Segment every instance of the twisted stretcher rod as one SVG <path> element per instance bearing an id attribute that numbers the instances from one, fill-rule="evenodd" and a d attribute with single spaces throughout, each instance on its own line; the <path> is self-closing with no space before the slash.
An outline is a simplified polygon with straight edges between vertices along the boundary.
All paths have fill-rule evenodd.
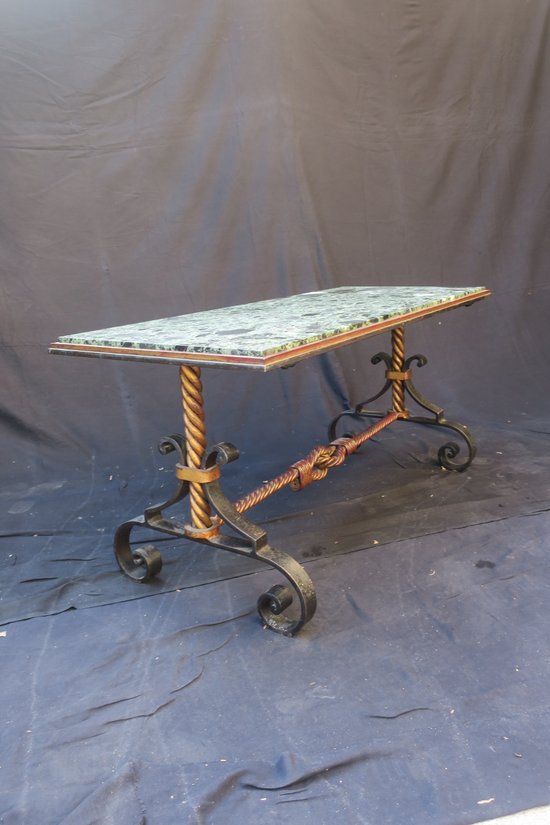
<path id="1" fill-rule="evenodd" d="M 252 491 L 233 505 L 239 513 L 245 512 L 287 485 L 296 490 L 300 490 L 314 481 L 324 478 L 330 468 L 343 464 L 348 455 L 352 454 L 363 444 L 402 416 L 405 409 L 403 380 L 392 380 L 393 409 L 373 425 L 354 436 L 337 439 L 328 445 L 317 446 L 304 458 L 295 463 L 283 473 Z M 183 365 L 179 368 L 188 466 L 200 469 L 206 448 L 206 435 L 204 409 L 200 367 Z M 201 482 L 189 481 L 189 488 L 192 526 L 199 530 L 209 530 L 213 525 L 211 509 Z M 392 357 L 391 370 L 399 374 L 403 369 L 405 355 L 403 326 L 392 330 Z"/>
<path id="2" fill-rule="evenodd" d="M 330 468 L 343 464 L 348 455 L 352 454 L 363 444 L 399 418 L 398 412 L 391 411 L 369 428 L 351 437 L 337 439 L 328 445 L 315 447 L 307 456 L 294 464 L 285 472 L 259 487 L 233 505 L 238 512 L 242 513 L 256 505 L 289 484 L 294 490 L 299 490 L 313 481 L 320 480 L 326 476 Z"/>

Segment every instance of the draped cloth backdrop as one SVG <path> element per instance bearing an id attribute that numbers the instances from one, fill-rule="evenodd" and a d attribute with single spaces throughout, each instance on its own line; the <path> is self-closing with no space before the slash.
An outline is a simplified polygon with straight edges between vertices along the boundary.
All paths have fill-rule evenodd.
<path id="1" fill-rule="evenodd" d="M 550 801 L 548 687 L 550 432 L 550 0 L 4 0 L 0 5 L 0 644 L 1 674 L 0 822 L 4 825 L 234 825 L 291 816 L 304 825 L 460 825 Z M 57 336 L 344 285 L 415 285 L 488 286 L 493 298 L 410 326 L 408 353 L 424 352 L 430 362 L 414 375 L 418 389 L 479 436 L 479 457 L 466 473 L 442 472 L 434 459 L 442 434 L 397 423 L 321 482 L 296 495 L 285 489 L 250 514 L 268 527 L 270 540 L 305 563 L 318 589 L 320 608 L 295 640 L 263 632 L 253 604 L 258 593 L 275 583 L 248 560 L 182 542 L 163 542 L 164 569 L 154 583 L 139 585 L 120 575 L 111 551 L 115 525 L 166 497 L 175 480 L 171 460 L 155 451 L 159 438 L 182 430 L 178 373 L 175 366 L 49 356 L 46 348 Z M 390 343 L 379 336 L 265 375 L 236 370 L 203 369 L 208 441 L 234 441 L 242 458 L 224 469 L 224 484 L 235 499 L 326 441 L 326 424 L 338 411 L 377 392 L 383 376 L 369 358 Z"/>

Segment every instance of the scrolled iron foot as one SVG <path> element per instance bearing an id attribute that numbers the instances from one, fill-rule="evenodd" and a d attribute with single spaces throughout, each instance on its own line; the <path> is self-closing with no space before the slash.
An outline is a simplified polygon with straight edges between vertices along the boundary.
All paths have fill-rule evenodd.
<path id="1" fill-rule="evenodd" d="M 173 493 L 166 501 L 152 505 L 146 509 L 144 514 L 121 524 L 116 531 L 114 541 L 114 551 L 117 562 L 122 572 L 134 581 L 147 582 L 159 574 L 162 568 L 162 558 L 160 553 L 151 543 L 133 549 L 130 545 L 130 534 L 134 527 L 148 527 L 154 529 L 162 529 L 163 519 L 162 511 L 183 499 L 188 493 L 188 483 L 179 481 Z M 163 456 L 175 451 L 180 462 L 184 464 L 186 457 L 185 440 L 182 435 L 176 434 L 162 438 L 158 445 L 159 451 Z"/>
<path id="2" fill-rule="evenodd" d="M 316 609 L 316 595 L 313 583 L 303 567 L 293 558 L 285 553 L 267 545 L 256 554 L 256 558 L 275 568 L 287 578 L 287 584 L 277 584 L 259 596 L 257 603 L 258 612 L 265 626 L 274 631 L 287 636 L 294 636 L 313 616 Z"/>
<path id="3" fill-rule="evenodd" d="M 114 546 L 116 560 L 122 572 L 134 581 L 143 582 L 151 581 L 162 569 L 162 558 L 160 553 L 153 545 L 149 544 L 132 549 L 130 545 L 130 535 L 134 526 L 144 526 L 144 521 L 138 519 L 121 524 L 115 534 Z"/>
<path id="4" fill-rule="evenodd" d="M 293 598 L 291 590 L 287 586 L 278 584 L 273 586 L 270 590 L 260 595 L 258 599 L 258 607 L 262 616 L 265 608 L 269 610 L 271 614 L 278 616 L 292 604 Z"/>
<path id="5" fill-rule="evenodd" d="M 259 596 L 257 603 L 258 612 L 264 624 L 276 631 L 288 634 L 292 625 L 291 620 L 284 616 L 284 612 L 293 602 L 292 590 L 284 585 L 277 584 Z"/>
<path id="6" fill-rule="evenodd" d="M 205 484 L 206 493 L 213 510 L 238 534 L 235 538 L 223 533 L 209 543 L 245 555 L 263 562 L 274 568 L 286 578 L 288 583 L 275 585 L 260 596 L 257 602 L 258 611 L 265 626 L 286 636 L 292 636 L 312 618 L 316 609 L 316 595 L 313 583 L 303 567 L 291 556 L 269 545 L 265 530 L 252 522 L 243 514 L 238 512 L 222 491 L 219 481 L 213 481 Z M 206 458 L 204 464 L 207 469 L 215 463 L 223 465 L 236 460 L 239 455 L 237 448 L 226 442 L 214 446 Z M 285 612 L 290 608 L 292 613 Z"/>
<path id="7" fill-rule="evenodd" d="M 448 427 L 460 433 L 465 441 L 468 453 L 464 460 L 454 461 L 461 452 L 461 448 L 459 444 L 453 441 L 448 442 L 441 446 L 438 451 L 438 460 L 441 467 L 447 470 L 462 472 L 468 468 L 474 459 L 476 454 L 476 445 L 472 435 L 469 431 L 465 433 L 458 429 L 461 425 L 450 426 L 450 422 L 443 424 L 437 421 L 437 425 Z"/>
<path id="8" fill-rule="evenodd" d="M 460 453 L 460 446 L 455 442 L 449 442 L 441 446 L 438 452 L 438 459 L 441 466 L 448 470 L 463 471 L 470 464 L 472 459 L 466 462 L 459 463 L 452 461 Z"/>
<path id="9" fill-rule="evenodd" d="M 447 442 L 438 449 L 438 460 L 441 467 L 447 470 L 462 472 L 468 468 L 476 456 L 476 444 L 473 435 L 465 425 L 445 418 L 443 408 L 428 400 L 415 386 L 411 379 L 405 382 L 405 391 L 420 407 L 433 414 L 433 418 L 411 415 L 406 420 L 417 423 L 450 429 L 461 437 L 466 445 L 468 454 L 464 460 L 455 461 L 461 450 L 461 446 L 454 441 Z M 407 370 L 414 361 L 418 367 L 426 366 L 427 360 L 424 355 L 413 355 L 404 363 Z"/>
<path id="10" fill-rule="evenodd" d="M 469 430 L 463 425 L 440 417 L 434 419 L 418 416 L 411 416 L 404 421 L 435 427 L 441 427 L 449 429 L 461 436 L 465 444 L 467 451 L 467 455 L 461 460 L 455 460 L 462 452 L 462 447 L 456 441 L 449 441 L 443 444 L 438 450 L 437 456 L 439 465 L 446 470 L 457 472 L 463 472 L 470 466 L 476 455 L 476 444 L 474 438 Z"/>

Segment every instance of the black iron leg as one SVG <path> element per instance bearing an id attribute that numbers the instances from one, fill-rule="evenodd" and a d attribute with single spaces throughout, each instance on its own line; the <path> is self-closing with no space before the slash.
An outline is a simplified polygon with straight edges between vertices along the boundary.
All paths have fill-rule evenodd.
<path id="1" fill-rule="evenodd" d="M 312 581 L 302 566 L 292 556 L 268 545 L 265 531 L 253 523 L 235 508 L 222 491 L 218 480 L 205 484 L 206 494 L 211 505 L 221 519 L 237 533 L 236 537 L 221 534 L 208 543 L 254 558 L 267 564 L 279 571 L 286 579 L 290 586 L 278 584 L 259 596 L 257 605 L 261 618 L 268 627 L 277 632 L 292 636 L 312 618 L 316 609 L 316 594 Z M 214 447 L 206 460 L 205 467 L 209 468 L 216 464 L 225 464 L 238 458 L 238 450 L 230 444 L 221 444 Z M 292 590 L 297 598 L 294 615 L 286 612 L 294 602 Z M 237 537 L 241 537 L 241 542 L 235 543 Z"/>
<path id="2" fill-rule="evenodd" d="M 383 362 L 386 366 L 386 382 L 379 392 L 349 410 L 345 410 L 335 417 L 329 426 L 329 439 L 334 440 L 337 436 L 338 423 L 346 417 L 359 418 L 381 418 L 387 413 L 368 409 L 368 405 L 375 401 L 391 390 L 394 410 L 403 421 L 424 425 L 441 427 L 451 430 L 461 437 L 466 447 L 466 455 L 460 457 L 461 447 L 456 441 L 448 441 L 438 449 L 438 462 L 444 469 L 462 472 L 470 466 L 476 454 L 476 445 L 474 437 L 466 425 L 447 419 L 442 408 L 426 399 L 415 386 L 412 379 L 412 365 L 422 368 L 428 362 L 425 356 L 417 354 L 404 359 L 404 332 L 402 327 L 392 330 L 392 356 L 384 352 L 377 353 L 371 360 L 374 365 Z M 408 396 L 421 408 L 433 415 L 429 416 L 413 414 L 405 407 L 404 400 Z"/>
<path id="3" fill-rule="evenodd" d="M 134 527 L 149 527 L 160 531 L 165 520 L 162 515 L 163 510 L 182 500 L 188 493 L 188 483 L 184 481 L 179 481 L 175 490 L 171 497 L 164 502 L 152 506 L 146 509 L 144 514 L 121 524 L 116 531 L 114 541 L 114 550 L 116 559 L 120 568 L 127 576 L 136 581 L 145 582 L 157 575 L 162 570 L 162 560 L 160 552 L 152 545 L 146 545 L 132 549 L 130 543 L 130 536 Z M 175 451 L 181 463 L 185 463 L 185 441 L 182 435 L 176 434 L 162 439 L 158 445 L 159 452 L 164 455 Z"/>
<path id="4" fill-rule="evenodd" d="M 197 367 L 183 366 L 180 370 L 182 394 L 184 405 L 185 436 L 173 435 L 160 441 L 159 448 L 163 455 L 174 451 L 179 459 L 175 469 L 178 483 L 173 494 L 167 501 L 147 508 L 143 514 L 120 525 L 115 534 L 114 548 L 117 561 L 122 571 L 133 580 L 143 582 L 151 579 L 161 570 L 162 560 L 159 551 L 151 544 L 132 549 L 130 542 L 132 531 L 137 527 L 150 529 L 256 559 L 274 568 L 285 577 L 287 583 L 274 586 L 258 598 L 258 610 L 265 625 L 277 632 L 289 636 L 293 635 L 311 619 L 316 610 L 316 596 L 312 581 L 302 566 L 289 555 L 270 546 L 265 531 L 247 519 L 227 498 L 221 488 L 219 480 L 222 466 L 238 458 L 238 450 L 230 444 L 219 444 L 207 453 L 200 371 Z M 165 515 L 163 511 L 190 495 L 190 523 L 186 523 Z M 220 531 L 224 525 L 234 531 L 230 533 Z"/>
<path id="5" fill-rule="evenodd" d="M 162 569 L 161 555 L 152 544 L 132 549 L 129 542 L 132 531 L 135 527 L 147 528 L 179 538 L 187 539 L 258 560 L 274 568 L 286 578 L 286 584 L 276 584 L 258 598 L 258 610 L 265 625 L 279 633 L 292 636 L 313 617 L 316 607 L 316 595 L 312 581 L 302 566 L 291 556 L 269 545 L 265 531 L 238 512 L 223 492 L 218 479 L 203 483 L 205 495 L 213 512 L 212 528 L 195 528 L 176 519 L 166 517 L 162 511 L 185 498 L 188 492 L 188 481 L 180 481 L 173 495 L 166 502 L 149 507 L 143 514 L 120 525 L 115 534 L 115 554 L 121 570 L 133 580 L 143 582 L 150 580 Z M 237 449 L 229 444 L 219 444 L 210 451 L 204 463 L 205 472 L 234 460 L 239 456 Z M 185 442 L 182 436 L 172 436 L 161 441 L 159 447 L 164 454 L 176 450 L 181 462 L 178 466 L 181 476 L 186 468 Z M 220 529 L 225 524 L 236 534 L 222 533 Z"/>

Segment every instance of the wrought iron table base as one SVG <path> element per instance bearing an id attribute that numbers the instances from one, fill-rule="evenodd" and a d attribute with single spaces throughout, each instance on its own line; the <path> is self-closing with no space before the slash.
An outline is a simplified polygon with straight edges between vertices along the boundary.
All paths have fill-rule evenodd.
<path id="1" fill-rule="evenodd" d="M 179 502 L 189 494 L 189 482 L 181 479 L 173 496 L 166 502 L 148 507 L 143 514 L 120 525 L 115 534 L 115 555 L 122 571 L 135 581 L 147 581 L 161 571 L 162 561 L 159 551 L 151 545 L 131 549 L 130 536 L 134 527 L 145 527 L 179 538 L 184 538 L 262 561 L 282 573 L 298 598 L 299 615 L 295 617 L 284 613 L 294 600 L 289 586 L 278 584 L 259 596 L 257 606 L 264 623 L 275 631 L 291 636 L 313 617 L 316 607 L 316 595 L 312 581 L 301 565 L 289 555 L 268 545 L 266 532 L 237 511 L 221 489 L 219 481 L 215 479 L 202 484 L 208 505 L 216 515 L 211 516 L 211 528 L 195 528 L 174 518 L 167 518 L 162 514 L 166 508 Z M 207 455 L 204 467 L 211 470 L 239 458 L 238 450 L 231 444 L 223 443 L 215 446 Z M 182 436 L 174 435 L 160 441 L 159 448 L 164 454 L 176 450 L 182 463 L 177 466 L 183 468 L 186 457 L 185 441 Z M 220 530 L 223 522 L 234 530 L 234 535 Z"/>
<path id="2" fill-rule="evenodd" d="M 476 455 L 476 442 L 470 430 L 463 424 L 445 418 L 444 409 L 431 402 L 421 394 L 412 381 L 412 367 L 414 363 L 421 368 L 427 364 L 427 357 L 418 353 L 405 359 L 404 336 L 403 326 L 392 330 L 392 355 L 382 351 L 371 357 L 371 363 L 376 365 L 382 362 L 386 364 L 386 382 L 378 393 L 356 405 L 353 409 L 345 410 L 337 415 L 330 424 L 328 432 L 330 440 L 335 440 L 339 421 L 346 417 L 379 419 L 386 413 L 368 409 L 368 405 L 379 399 L 391 390 L 393 401 L 393 408 L 398 414 L 400 420 L 423 425 L 442 427 L 453 431 L 464 440 L 468 455 L 461 460 L 456 460 L 460 452 L 460 445 L 453 441 L 447 442 L 438 449 L 438 457 L 440 466 L 447 470 L 464 471 L 469 467 Z M 413 414 L 405 407 L 406 396 L 410 397 L 423 409 L 433 414 L 432 417 Z"/>
<path id="3" fill-rule="evenodd" d="M 257 604 L 260 615 L 266 626 L 285 635 L 292 636 L 311 619 L 316 609 L 315 589 L 307 572 L 293 557 L 269 545 L 266 532 L 242 514 L 286 484 L 296 491 L 325 476 L 330 468 L 342 463 L 346 457 L 387 426 L 398 420 L 444 427 L 454 431 L 464 439 L 469 454 L 463 461 L 455 461 L 461 448 L 454 442 L 447 442 L 439 449 L 438 456 L 441 466 L 449 470 L 464 471 L 475 457 L 475 442 L 467 426 L 445 419 L 443 409 L 430 402 L 421 395 L 412 382 L 412 365 L 425 366 L 426 358 L 419 354 L 405 359 L 404 342 L 404 326 L 392 329 L 392 355 L 382 352 L 371 358 L 373 364 L 384 362 L 386 366 L 386 381 L 380 392 L 350 410 L 345 410 L 334 419 L 329 428 L 330 445 L 315 448 L 305 459 L 295 463 L 287 471 L 234 504 L 229 501 L 220 486 L 221 467 L 239 457 L 238 450 L 231 444 L 221 443 L 207 451 L 200 366 L 180 365 L 180 374 L 185 436 L 173 435 L 162 440 L 158 447 L 163 454 L 175 452 L 179 460 L 176 466 L 177 488 L 167 501 L 148 507 L 143 514 L 120 525 L 115 534 L 115 554 L 121 570 L 133 580 L 146 581 L 161 571 L 162 563 L 161 554 L 151 545 L 132 548 L 130 542 L 132 530 L 137 527 L 148 528 L 179 538 L 184 538 L 261 561 L 276 569 L 286 578 L 286 584 L 277 584 L 259 596 Z M 337 423 L 346 416 L 379 419 L 376 423 L 360 433 L 336 438 Z M 187 495 L 190 500 L 190 524 L 164 515 L 166 509 L 181 502 Z M 367 405 L 392 390 L 392 409 L 385 413 L 366 409 Z M 404 405 L 407 395 L 434 417 L 411 415 Z M 223 525 L 232 531 L 222 532 Z"/>

